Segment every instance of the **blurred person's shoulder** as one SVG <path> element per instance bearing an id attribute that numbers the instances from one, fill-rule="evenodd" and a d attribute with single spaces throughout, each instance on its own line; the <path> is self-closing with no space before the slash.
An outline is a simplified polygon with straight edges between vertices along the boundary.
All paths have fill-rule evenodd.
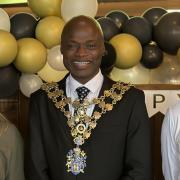
<path id="1" fill-rule="evenodd" d="M 17 142 L 21 144 L 23 143 L 22 137 L 19 131 L 16 126 L 12 123 L 10 121 L 6 120 L 7 121 L 1 121 L 0 124 L 0 135 L 1 143 L 4 144 L 5 147 L 7 144 L 8 148 L 14 147 L 13 146 L 15 145 L 13 144 Z"/>
<path id="2" fill-rule="evenodd" d="M 173 116 L 175 117 L 179 117 L 180 119 L 180 101 L 178 101 L 174 104 L 172 105 L 167 109 L 169 109 L 169 113 Z"/>

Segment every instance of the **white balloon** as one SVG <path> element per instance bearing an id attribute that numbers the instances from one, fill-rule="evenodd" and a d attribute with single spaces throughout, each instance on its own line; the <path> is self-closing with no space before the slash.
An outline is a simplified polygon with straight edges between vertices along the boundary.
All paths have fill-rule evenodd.
<path id="1" fill-rule="evenodd" d="M 109 76 L 112 80 L 116 81 L 120 81 L 128 83 L 137 84 L 149 84 L 150 80 L 150 70 L 146 68 L 144 68 L 139 62 L 139 64 L 131 68 L 127 69 L 121 69 L 114 67 L 112 71 L 110 72 Z"/>
<path id="2" fill-rule="evenodd" d="M 6 12 L 6 11 L 1 8 L 0 9 L 0 29 L 3 30 L 10 32 L 10 20 L 9 16 Z"/>
<path id="3" fill-rule="evenodd" d="M 40 88 L 43 83 L 43 82 L 39 76 L 34 74 L 27 74 L 23 73 L 20 78 L 19 81 L 20 89 L 21 91 L 25 96 L 30 97 L 31 94 L 39 89 L 40 89 Z"/>
<path id="4" fill-rule="evenodd" d="M 63 18 L 65 22 L 66 22 L 72 18 L 73 17 L 80 15 L 84 15 L 92 17 L 95 17 L 98 9 L 98 4 L 97 0 L 62 0 L 61 7 L 61 15 Z"/>
<path id="5" fill-rule="evenodd" d="M 50 66 L 54 69 L 58 71 L 63 71 L 67 70 L 64 65 L 63 60 L 63 56 L 60 51 L 60 45 L 59 45 L 52 47 L 48 52 L 47 57 L 47 61 Z"/>

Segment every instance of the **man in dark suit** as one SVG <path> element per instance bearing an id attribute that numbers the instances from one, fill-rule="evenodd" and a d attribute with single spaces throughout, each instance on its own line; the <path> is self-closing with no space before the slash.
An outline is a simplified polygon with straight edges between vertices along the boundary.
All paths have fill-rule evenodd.
<path id="1" fill-rule="evenodd" d="M 41 89 L 31 96 L 30 109 L 29 140 L 27 148 L 25 167 L 26 176 L 27 180 L 124 180 L 151 180 L 151 155 L 150 126 L 145 104 L 143 92 L 128 84 L 113 81 L 102 75 L 100 68 L 101 59 L 105 52 L 103 36 L 102 31 L 94 19 L 84 16 L 78 16 L 67 22 L 63 30 L 61 38 L 61 50 L 63 57 L 65 66 L 71 73 L 58 83 L 44 84 Z"/>

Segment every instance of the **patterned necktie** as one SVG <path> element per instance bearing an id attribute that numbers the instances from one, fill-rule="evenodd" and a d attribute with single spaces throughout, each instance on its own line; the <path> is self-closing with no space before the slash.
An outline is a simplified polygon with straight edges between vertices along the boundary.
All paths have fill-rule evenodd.
<path id="1" fill-rule="evenodd" d="M 76 90 L 78 95 L 78 97 L 80 101 L 81 104 L 83 102 L 85 98 L 88 94 L 90 91 L 89 89 L 83 86 L 82 87 L 78 87 Z"/>

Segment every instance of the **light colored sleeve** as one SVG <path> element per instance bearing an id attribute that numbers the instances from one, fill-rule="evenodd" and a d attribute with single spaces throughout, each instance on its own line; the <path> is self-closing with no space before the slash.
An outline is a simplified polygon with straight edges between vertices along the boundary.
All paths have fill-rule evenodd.
<path id="1" fill-rule="evenodd" d="M 24 180 L 24 168 L 23 164 L 24 158 L 23 147 L 23 143 L 22 138 L 17 128 L 11 123 L 7 121 L 3 121 L 0 125 L 1 130 L 0 141 L 0 180 Z"/>
<path id="2" fill-rule="evenodd" d="M 7 164 L 6 163 L 6 159 L 3 153 L 0 151 L 0 180 L 5 180 L 6 174 L 6 168 Z"/>
<path id="3" fill-rule="evenodd" d="M 22 138 L 17 128 L 12 124 L 11 123 L 8 129 L 7 136 L 8 136 L 7 140 L 9 141 L 11 149 L 11 151 L 8 164 L 7 172 L 7 176 L 6 180 L 24 180 L 24 165 L 23 161 L 24 161 L 23 143 Z"/>
<path id="4" fill-rule="evenodd" d="M 180 170 L 179 167 L 180 161 L 179 163 L 178 154 L 178 149 L 176 141 L 176 136 L 179 125 L 176 123 L 178 123 L 176 115 L 174 115 L 174 111 L 170 108 L 169 108 L 166 114 L 162 125 L 161 136 L 161 148 L 162 160 L 162 164 L 163 174 L 165 178 L 165 180 L 178 180 L 178 175 Z"/>
<path id="5" fill-rule="evenodd" d="M 24 166 L 23 164 L 24 160 L 23 145 L 23 141 L 21 136 L 18 130 L 15 125 L 11 123 L 0 113 L 0 180 L 25 180 L 24 175 Z"/>

